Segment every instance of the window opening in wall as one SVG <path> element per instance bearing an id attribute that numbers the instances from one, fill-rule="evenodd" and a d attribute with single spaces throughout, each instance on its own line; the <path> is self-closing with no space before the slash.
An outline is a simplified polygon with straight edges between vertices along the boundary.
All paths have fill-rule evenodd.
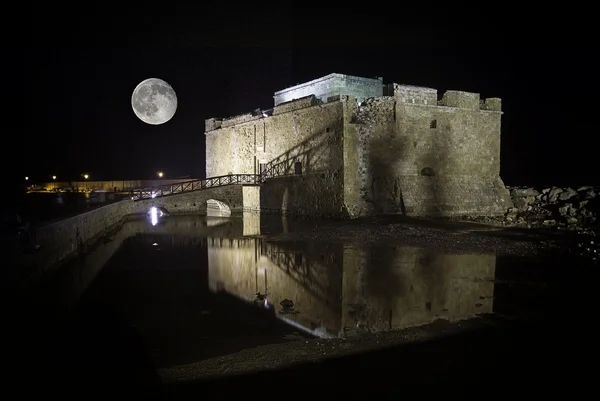
<path id="1" fill-rule="evenodd" d="M 330 128 L 328 126 L 326 129 L 326 132 L 330 132 Z"/>
<path id="2" fill-rule="evenodd" d="M 435 175 L 434 170 L 430 167 L 426 167 L 421 170 L 421 175 L 426 176 L 433 176 Z"/>
<path id="3" fill-rule="evenodd" d="M 259 166 L 259 171 L 261 175 L 265 175 L 266 173 L 266 163 L 260 163 Z"/>
<path id="4" fill-rule="evenodd" d="M 431 121 L 430 124 L 430 128 L 433 129 L 437 128 L 437 120 L 435 119 Z"/>
<path id="5" fill-rule="evenodd" d="M 295 162 L 294 166 L 295 170 L 295 174 L 297 175 L 301 175 L 302 173 L 302 163 L 298 161 L 299 162 Z"/>
<path id="6" fill-rule="evenodd" d="M 295 266 L 300 266 L 302 265 L 303 257 L 302 253 L 295 253 L 294 258 L 294 262 Z"/>

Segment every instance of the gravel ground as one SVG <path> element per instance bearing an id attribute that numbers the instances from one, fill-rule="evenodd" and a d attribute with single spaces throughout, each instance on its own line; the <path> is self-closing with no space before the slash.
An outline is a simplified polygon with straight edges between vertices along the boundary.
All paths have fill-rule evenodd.
<path id="1" fill-rule="evenodd" d="M 293 223 L 287 233 L 268 234 L 268 227 L 265 237 L 273 241 L 318 240 L 316 241 L 341 242 L 358 245 L 415 246 L 448 253 L 465 252 L 480 252 L 485 253 L 494 252 L 499 256 L 533 256 L 546 253 L 550 249 L 576 243 L 583 236 L 572 232 L 563 232 L 547 229 L 530 229 L 466 221 L 458 221 L 410 218 L 400 216 L 394 217 L 368 218 L 344 221 L 327 221 L 313 222 L 309 220 Z"/>
<path id="2" fill-rule="evenodd" d="M 187 365 L 160 370 L 159 374 L 166 383 L 173 383 L 192 380 L 221 378 L 227 376 L 245 374 L 269 370 L 276 370 L 307 362 L 315 362 L 392 347 L 429 340 L 460 333 L 479 328 L 492 327 L 500 323 L 497 317 L 485 316 L 475 319 L 452 322 L 443 319 L 427 325 L 377 333 L 369 333 L 346 338 L 318 339 L 300 339 L 284 343 L 268 345 L 243 350 L 239 352 L 208 359 Z"/>

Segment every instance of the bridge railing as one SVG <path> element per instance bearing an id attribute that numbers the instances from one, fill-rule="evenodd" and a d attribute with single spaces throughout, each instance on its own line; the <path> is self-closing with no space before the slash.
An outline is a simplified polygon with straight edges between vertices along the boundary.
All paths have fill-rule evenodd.
<path id="1" fill-rule="evenodd" d="M 257 185 L 265 180 L 265 175 L 247 174 L 234 174 L 221 176 L 172 184 L 163 185 L 156 188 L 148 188 L 138 189 L 131 191 L 131 199 L 135 200 L 150 199 L 163 196 L 171 195 L 198 190 L 229 185 L 241 184 L 250 185 Z"/>

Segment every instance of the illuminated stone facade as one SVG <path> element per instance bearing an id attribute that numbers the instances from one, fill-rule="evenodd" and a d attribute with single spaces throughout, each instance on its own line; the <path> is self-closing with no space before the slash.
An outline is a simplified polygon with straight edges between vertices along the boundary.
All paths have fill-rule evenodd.
<path id="1" fill-rule="evenodd" d="M 225 119 L 206 119 L 206 177 L 232 174 L 265 174 L 268 180 L 260 187 L 252 188 L 262 211 L 274 211 L 282 213 L 349 218 L 378 214 L 403 214 L 417 216 L 502 215 L 513 205 L 500 175 L 501 100 L 497 98 L 480 99 L 480 94 L 447 90 L 439 100 L 435 89 L 395 84 L 384 85 L 381 80 L 331 74 L 325 77 L 275 93 L 275 107 Z M 282 102 L 291 96 L 294 100 Z"/>

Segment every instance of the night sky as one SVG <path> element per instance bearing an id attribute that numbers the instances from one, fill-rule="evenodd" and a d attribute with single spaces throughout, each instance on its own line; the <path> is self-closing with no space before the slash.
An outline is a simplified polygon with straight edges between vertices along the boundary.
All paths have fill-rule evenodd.
<path id="1" fill-rule="evenodd" d="M 21 17 L 24 43 L 15 41 L 8 50 L 10 59 L 16 61 L 9 85 L 18 92 L 22 115 L 15 126 L 17 151 L 4 158 L 5 169 L 18 183 L 26 175 L 35 180 L 48 180 L 54 173 L 61 179 L 78 179 L 82 173 L 89 173 L 92 179 L 152 179 L 160 169 L 168 176 L 204 177 L 204 119 L 212 117 L 227 117 L 261 108 L 273 107 L 272 92 L 334 72 L 368 77 L 383 76 L 384 81 L 437 88 L 440 94 L 449 89 L 477 92 L 486 97 L 503 98 L 502 176 L 507 185 L 571 185 L 598 184 L 596 138 L 598 130 L 594 123 L 595 84 L 589 80 L 595 67 L 590 20 L 563 10 L 545 10 L 543 15 L 525 11 L 460 9 L 458 18 L 446 10 L 426 11 L 340 8 L 328 10 L 293 9 L 280 2 L 277 7 L 257 4 L 247 9 L 228 4 L 220 9 L 215 6 L 179 6 L 169 3 L 169 10 L 153 11 L 103 8 L 80 10 L 53 8 L 30 10 Z M 149 77 L 159 77 L 173 86 L 179 99 L 178 109 L 172 120 L 161 126 L 146 125 L 134 115 L 130 102 L 135 85 Z"/>

